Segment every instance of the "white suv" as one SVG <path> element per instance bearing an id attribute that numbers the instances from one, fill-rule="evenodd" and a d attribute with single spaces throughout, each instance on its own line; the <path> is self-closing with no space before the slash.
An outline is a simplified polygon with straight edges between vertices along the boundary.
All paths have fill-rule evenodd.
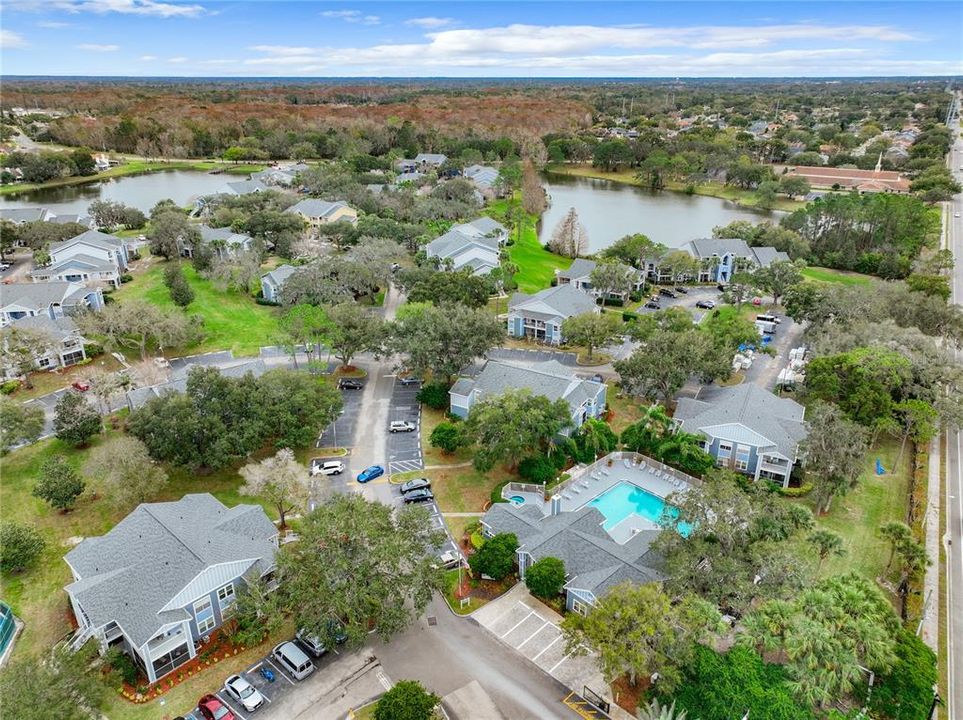
<path id="1" fill-rule="evenodd" d="M 406 421 L 392 421 L 389 426 L 389 430 L 391 433 L 402 432 L 411 432 L 416 429 L 414 424 Z"/>
<path id="2" fill-rule="evenodd" d="M 310 469 L 310 476 L 323 475 L 338 475 L 344 472 L 345 467 L 343 462 L 339 461 L 334 461 L 318 462 L 312 461 Z"/>

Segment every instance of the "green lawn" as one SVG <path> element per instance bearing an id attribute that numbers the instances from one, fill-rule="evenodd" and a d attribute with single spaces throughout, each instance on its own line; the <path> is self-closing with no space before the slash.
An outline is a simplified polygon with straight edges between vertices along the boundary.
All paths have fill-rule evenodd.
<path id="1" fill-rule="evenodd" d="M 555 276 L 555 269 L 566 269 L 572 264 L 572 259 L 556 255 L 546 250 L 539 241 L 536 226 L 537 217 L 528 215 L 522 225 L 520 238 L 516 237 L 515 242 L 508 247 L 509 257 L 520 268 L 514 278 L 522 292 L 532 293 L 549 287 Z M 503 222 L 508 205 L 508 199 L 493 202 L 488 208 L 488 214 Z"/>
<path id="2" fill-rule="evenodd" d="M 576 164 L 549 165 L 548 171 L 575 176 L 608 180 L 619 183 L 642 186 L 641 182 L 637 180 L 635 170 L 631 169 L 608 172 L 600 170 L 589 165 Z M 755 192 L 726 185 L 718 182 L 711 181 L 695 185 L 693 194 L 728 200 L 745 207 L 754 207 L 759 203 Z M 804 202 L 779 196 L 771 209 L 790 212 L 805 206 Z M 666 182 L 665 190 L 676 192 L 685 192 L 686 183 L 674 181 Z"/>
<path id="3" fill-rule="evenodd" d="M 837 533 L 843 538 L 846 555 L 829 558 L 823 564 L 821 575 L 827 576 L 848 572 L 854 570 L 872 580 L 881 575 L 887 563 L 889 552 L 888 544 L 877 535 L 878 527 L 891 520 L 906 521 L 910 475 L 912 471 L 912 448 L 907 446 L 898 468 L 893 469 L 899 450 L 899 440 L 883 437 L 867 455 L 858 487 L 844 496 L 835 498 L 828 514 L 817 518 L 817 525 Z M 875 462 L 879 457 L 887 473 L 879 477 L 875 472 Z M 812 507 L 811 497 L 801 501 Z"/>
<path id="4" fill-rule="evenodd" d="M 31 525 L 41 532 L 48 544 L 37 564 L 23 573 L 2 575 L 3 597 L 25 623 L 24 631 L 16 646 L 16 654 L 33 654 L 51 646 L 69 631 L 69 607 L 63 587 L 71 582 L 70 573 L 62 558 L 78 539 L 105 533 L 134 508 L 121 508 L 94 494 L 91 486 L 71 513 L 61 514 L 30 494 L 43 461 L 54 454 L 62 454 L 73 466 L 81 467 L 91 448 L 77 450 L 54 438 L 13 452 L 2 459 L 2 482 L 0 486 L 0 502 L 4 519 Z M 258 498 L 243 496 L 237 491 L 243 481 L 234 466 L 211 474 L 196 474 L 183 469 L 168 469 L 169 482 L 151 501 L 175 500 L 191 492 L 209 492 L 229 506 L 245 503 L 260 503 Z M 92 447 L 119 431 L 109 430 L 107 435 L 95 438 Z M 272 508 L 262 503 L 270 517 L 277 518 Z"/>
<path id="5" fill-rule="evenodd" d="M 868 285 L 874 279 L 870 276 L 858 273 L 843 271 L 820 267 L 812 266 L 802 270 L 803 277 L 807 280 L 819 283 L 832 283 L 848 285 Z"/>
<path id="6" fill-rule="evenodd" d="M 188 313 L 203 317 L 204 338 L 199 344 L 167 354 L 179 355 L 200 353 L 217 350 L 233 350 L 236 355 L 256 355 L 260 346 L 276 344 L 278 332 L 278 312 L 276 308 L 258 305 L 252 296 L 236 292 L 218 290 L 208 281 L 197 274 L 191 265 L 185 264 L 184 268 L 187 279 L 195 293 L 195 299 L 186 309 Z M 113 296 L 118 301 L 139 299 L 164 308 L 175 308 L 162 279 L 166 263 L 158 262 L 142 273 L 135 275 L 135 279 L 121 287 Z"/>

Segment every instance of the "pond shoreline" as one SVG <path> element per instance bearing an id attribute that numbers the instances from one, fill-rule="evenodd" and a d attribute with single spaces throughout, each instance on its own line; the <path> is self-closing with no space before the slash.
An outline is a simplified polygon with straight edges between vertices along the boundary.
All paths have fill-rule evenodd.
<path id="1" fill-rule="evenodd" d="M 0 196 L 14 197 L 23 194 L 60 188 L 97 183 L 113 179 L 171 171 L 186 171 L 209 172 L 214 169 L 232 175 L 247 175 L 264 169 L 265 165 L 236 164 L 217 161 L 200 161 L 167 160 L 147 161 L 135 160 L 93 175 L 60 178 L 41 183 L 8 184 L 0 187 Z"/>
<path id="2" fill-rule="evenodd" d="M 756 207 L 754 192 L 726 186 L 714 181 L 695 185 L 694 192 L 690 193 L 685 190 L 685 183 L 670 180 L 662 190 L 667 192 L 716 198 L 727 201 L 746 209 L 759 211 L 776 211 L 789 212 L 805 207 L 806 202 L 779 198 L 770 210 Z M 545 167 L 545 173 L 592 179 L 605 180 L 615 183 L 647 189 L 644 184 L 635 179 L 634 173 L 630 171 L 608 172 L 597 169 L 588 164 L 550 164 Z"/>

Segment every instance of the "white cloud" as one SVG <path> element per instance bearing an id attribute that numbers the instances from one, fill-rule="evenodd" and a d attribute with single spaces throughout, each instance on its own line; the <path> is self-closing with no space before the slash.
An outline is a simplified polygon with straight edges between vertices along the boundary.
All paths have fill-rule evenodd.
<path id="1" fill-rule="evenodd" d="M 41 8 L 52 7 L 72 13 L 90 12 L 97 14 L 106 14 L 111 13 L 165 17 L 194 17 L 205 14 L 206 10 L 203 6 L 195 4 L 184 4 L 163 2 L 156 0 L 40 0 L 37 4 Z"/>
<path id="2" fill-rule="evenodd" d="M 173 64 L 180 64 L 188 62 L 188 58 L 184 56 L 175 56 L 167 59 L 166 62 Z"/>
<path id="3" fill-rule="evenodd" d="M 76 49 L 93 52 L 114 52 L 119 50 L 119 45 L 113 44 L 82 43 L 74 46 Z"/>
<path id="4" fill-rule="evenodd" d="M 39 27 L 49 29 L 60 29 L 70 27 L 71 23 L 52 21 L 40 21 L 35 24 Z"/>
<path id="5" fill-rule="evenodd" d="M 456 23 L 454 18 L 432 17 L 427 17 L 413 18 L 405 21 L 405 24 L 426 29 L 438 29 L 450 26 Z"/>
<path id="6" fill-rule="evenodd" d="M 17 33 L 7 30 L 0 30 L 0 48 L 5 49 L 19 48 L 26 47 L 28 44 L 24 38 Z"/>
<path id="7" fill-rule="evenodd" d="M 323 17 L 342 20 L 349 23 L 369 25 L 376 25 L 380 23 L 380 16 L 365 14 L 357 10 L 331 10 L 319 13 Z"/>
<path id="8" fill-rule="evenodd" d="M 142 55 L 144 56 L 140 56 L 139 60 L 142 61 L 153 61 L 158 59 L 157 56 L 153 55 Z"/>

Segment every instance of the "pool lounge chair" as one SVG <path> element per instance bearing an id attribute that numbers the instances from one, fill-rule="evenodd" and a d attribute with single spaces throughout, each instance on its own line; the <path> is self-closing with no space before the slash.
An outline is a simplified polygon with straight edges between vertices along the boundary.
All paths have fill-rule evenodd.
<path id="1" fill-rule="evenodd" d="M 560 496 L 564 499 L 569 500 L 571 499 L 571 496 L 567 493 L 563 492 Z"/>
<path id="2" fill-rule="evenodd" d="M 655 474 L 656 478 L 662 478 L 662 472 L 661 470 L 657 470 Z"/>
<path id="3" fill-rule="evenodd" d="M 647 465 L 645 461 L 642 461 L 639 465 L 639 469 L 641 470 L 645 470 Z"/>
<path id="4" fill-rule="evenodd" d="M 631 465 L 628 459 L 623 459 L 623 463 L 627 470 L 631 468 Z"/>
<path id="5" fill-rule="evenodd" d="M 588 488 L 589 487 L 589 483 L 586 481 L 581 481 L 579 484 L 580 486 L 584 488 Z"/>
<path id="6" fill-rule="evenodd" d="M 608 470 L 604 469 L 600 469 L 601 473 L 606 476 L 609 476 L 610 474 Z"/>

